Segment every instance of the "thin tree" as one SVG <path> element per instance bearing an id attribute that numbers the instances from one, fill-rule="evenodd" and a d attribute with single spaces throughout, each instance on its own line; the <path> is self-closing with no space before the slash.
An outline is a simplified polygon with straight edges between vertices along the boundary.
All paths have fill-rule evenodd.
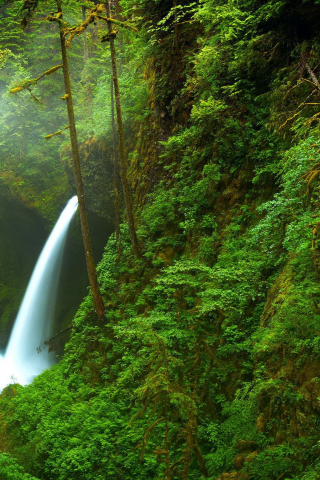
<path id="1" fill-rule="evenodd" d="M 86 20 L 79 25 L 64 29 L 64 38 L 68 37 L 67 45 L 70 45 L 75 35 L 79 35 L 92 23 L 99 19 L 106 21 L 108 28 L 108 34 L 102 38 L 102 42 L 108 40 L 110 44 L 112 69 L 117 117 L 117 122 L 119 138 L 119 149 L 120 171 L 120 176 L 124 194 L 127 218 L 132 246 L 134 252 L 137 257 L 141 256 L 137 239 L 133 214 L 133 206 L 130 187 L 129 186 L 127 171 L 126 152 L 125 148 L 123 124 L 120 92 L 117 65 L 115 45 L 114 41 L 117 33 L 112 26 L 115 24 L 120 26 L 137 32 L 136 28 L 129 24 L 112 18 L 111 15 L 111 7 L 110 0 L 106 0 L 106 5 L 107 17 L 103 16 L 102 12 L 103 8 L 103 4 L 97 4 L 91 11 Z"/>
<path id="2" fill-rule="evenodd" d="M 62 6 L 62 0 L 56 0 L 57 7 L 58 11 L 56 15 L 47 16 L 47 20 L 57 22 L 59 26 L 60 42 L 62 58 L 62 65 L 65 89 L 65 94 L 62 98 L 66 101 L 69 121 L 69 126 L 70 136 L 73 158 L 75 179 L 78 199 L 81 227 L 84 246 L 87 269 L 90 284 L 95 308 L 98 317 L 102 317 L 104 313 L 105 309 L 97 278 L 96 268 L 94 260 L 88 221 L 86 210 L 83 183 L 81 171 L 79 150 L 78 145 L 71 88 L 67 51 L 66 42 L 64 34 L 64 28 Z M 38 0 L 25 0 L 24 7 L 28 12 L 21 23 L 25 26 L 27 23 L 27 18 L 37 6 Z M 26 88 L 25 84 L 10 91 L 12 92 Z M 60 67 L 59 65 L 44 74 L 50 73 Z M 47 138 L 49 138 L 54 135 L 48 135 Z M 43 77 L 41 75 L 36 81 Z M 61 131 L 56 133 L 60 135 Z"/>
<path id="3" fill-rule="evenodd" d="M 133 250 L 136 256 L 140 258 L 140 252 L 135 227 L 133 213 L 133 207 L 131 193 L 128 181 L 127 172 L 127 165 L 123 125 L 121 101 L 116 55 L 115 42 L 116 32 L 113 27 L 114 23 L 111 14 L 111 4 L 110 0 L 106 0 L 107 23 L 108 27 L 108 38 L 110 45 L 112 68 L 116 107 L 119 142 L 120 175 L 123 188 L 124 196 L 125 200 L 127 217 L 130 235 Z"/>
<path id="4" fill-rule="evenodd" d="M 68 59 L 66 43 L 63 30 L 62 15 L 62 4 L 61 0 L 56 0 L 58 12 L 56 17 L 48 17 L 49 20 L 58 20 L 60 39 L 65 90 L 65 94 L 70 128 L 70 136 L 74 166 L 74 170 L 79 206 L 82 233 L 88 274 L 96 312 L 99 317 L 103 316 L 105 309 L 98 283 L 96 270 L 88 221 L 86 210 L 82 176 L 81 172 L 80 159 L 75 121 L 70 79 Z"/>

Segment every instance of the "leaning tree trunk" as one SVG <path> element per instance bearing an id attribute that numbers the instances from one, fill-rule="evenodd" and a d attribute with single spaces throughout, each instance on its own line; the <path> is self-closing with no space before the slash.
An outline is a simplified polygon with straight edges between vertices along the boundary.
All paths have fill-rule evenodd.
<path id="1" fill-rule="evenodd" d="M 102 298 L 97 279 L 97 276 L 93 253 L 85 204 L 83 184 L 80 164 L 80 160 L 75 122 L 70 80 L 67 50 L 62 28 L 61 23 L 59 23 L 60 29 L 60 37 L 64 80 L 67 106 L 70 130 L 70 135 L 74 165 L 74 169 L 79 207 L 81 226 L 84 245 L 87 268 L 89 280 L 91 286 L 94 304 L 96 312 L 99 318 L 103 315 L 105 310 Z M 62 19 L 62 13 L 61 0 L 57 0 L 58 11 L 61 13 L 60 19 Z"/>
<path id="2" fill-rule="evenodd" d="M 115 37 L 115 33 L 113 29 L 113 25 L 111 21 L 107 21 L 108 28 L 112 65 L 112 69 L 114 86 L 116 106 L 119 141 L 120 165 L 120 176 L 123 188 L 128 222 L 131 241 L 134 253 L 138 257 L 140 257 L 140 253 L 134 223 L 132 199 L 127 177 L 127 168 L 125 147 L 121 104 L 119 83 L 117 69 L 115 43 L 114 41 Z M 111 11 L 110 0 L 106 0 L 107 17 L 111 19 Z"/>

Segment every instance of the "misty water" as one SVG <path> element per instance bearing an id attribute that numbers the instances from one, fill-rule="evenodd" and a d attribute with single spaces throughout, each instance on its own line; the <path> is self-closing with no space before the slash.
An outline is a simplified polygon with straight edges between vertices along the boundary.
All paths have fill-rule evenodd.
<path id="1" fill-rule="evenodd" d="M 45 349 L 39 353 L 38 348 L 51 334 L 60 273 L 64 248 L 70 223 L 78 207 L 78 199 L 75 195 L 68 203 L 59 218 L 42 251 L 33 272 L 17 316 L 4 356 L 0 356 L 0 392 L 6 385 L 16 382 L 22 385 L 28 384 L 33 378 L 52 365 L 54 361 L 54 355 Z"/>

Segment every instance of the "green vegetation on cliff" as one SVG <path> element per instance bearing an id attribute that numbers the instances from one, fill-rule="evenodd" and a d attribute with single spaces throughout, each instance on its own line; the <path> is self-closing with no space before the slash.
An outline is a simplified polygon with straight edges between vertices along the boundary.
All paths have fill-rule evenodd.
<path id="1" fill-rule="evenodd" d="M 90 292 L 74 317 L 71 337 L 61 361 L 25 387 L 8 386 L 0 397 L 0 474 L 5 478 L 34 478 L 50 480 L 205 480 L 316 480 L 320 478 L 320 376 L 319 372 L 320 326 L 320 196 L 319 84 L 320 67 L 319 0 L 205 0 L 199 1 L 123 0 L 114 4 L 118 19 L 136 26 L 140 33 L 120 28 L 115 42 L 120 54 L 119 66 L 129 173 L 141 259 L 134 255 L 123 211 L 120 250 L 114 234 L 108 240 L 97 272 L 107 313 L 98 320 Z M 77 103 L 92 108 L 90 117 L 78 114 L 81 149 L 89 189 L 98 181 L 96 204 L 104 208 L 99 196 L 104 187 L 109 210 L 112 206 L 111 182 L 102 187 L 99 181 L 99 154 L 111 163 L 112 143 L 109 48 L 105 48 L 106 26 L 98 23 L 87 30 L 88 39 L 97 43 L 83 70 L 82 84 L 77 91 Z M 30 46 L 26 30 L 16 51 L 4 37 L 3 44 L 16 55 L 22 55 Z M 83 37 L 74 37 L 70 57 L 77 57 Z M 76 3 L 64 2 L 73 14 L 69 20 L 80 22 Z M 68 145 L 61 143 L 61 155 L 69 155 Z"/>

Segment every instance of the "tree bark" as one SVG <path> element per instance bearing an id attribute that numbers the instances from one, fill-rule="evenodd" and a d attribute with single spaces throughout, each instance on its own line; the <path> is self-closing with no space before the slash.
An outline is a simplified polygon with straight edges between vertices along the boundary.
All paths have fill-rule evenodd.
<path id="1" fill-rule="evenodd" d="M 141 257 L 140 253 L 134 224 L 132 199 L 127 177 L 127 168 L 125 147 L 122 114 L 120 92 L 117 68 L 115 44 L 114 40 L 115 38 L 115 33 L 113 29 L 113 25 L 111 21 L 107 21 L 108 27 L 111 55 L 113 79 L 116 104 L 117 119 L 119 139 L 120 167 L 120 176 L 123 188 L 130 235 L 132 246 L 134 253 L 137 257 Z M 106 0 L 107 17 L 111 19 L 111 9 L 110 0 Z"/>
<path id="2" fill-rule="evenodd" d="M 79 206 L 80 218 L 87 268 L 89 280 L 92 292 L 95 309 L 99 318 L 103 316 L 105 309 L 98 283 L 96 269 L 93 254 L 91 239 L 86 211 L 83 184 L 80 164 L 80 160 L 75 122 L 69 70 L 67 50 L 61 24 L 59 24 L 60 30 L 60 38 L 62 58 L 65 89 L 67 106 L 70 129 L 70 136 L 74 165 L 74 170 Z M 62 14 L 61 0 L 57 0 L 58 12 Z"/>
<path id="3" fill-rule="evenodd" d="M 120 218 L 119 199 L 119 195 L 117 182 L 118 164 L 117 160 L 116 137 L 115 119 L 114 102 L 114 90 L 113 79 L 111 76 L 111 114 L 112 124 L 113 146 L 114 173 L 114 185 L 115 199 L 114 203 L 115 209 L 115 217 L 116 239 L 119 253 L 121 252 L 120 235 Z"/>

